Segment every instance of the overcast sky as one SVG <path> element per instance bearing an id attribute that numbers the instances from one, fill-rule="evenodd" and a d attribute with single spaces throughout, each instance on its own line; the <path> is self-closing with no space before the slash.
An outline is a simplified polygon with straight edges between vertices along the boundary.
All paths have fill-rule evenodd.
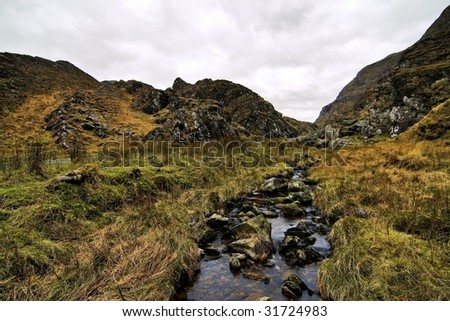
<path id="1" fill-rule="evenodd" d="M 351 80 L 361 68 L 380 59 L 393 52 L 402 50 L 417 41 L 448 4 L 448 0 L 319 0 L 217 0 L 179 1 L 161 0 L 86 1 L 64 0 L 0 0 L 0 50 L 39 56 L 53 60 L 68 60 L 99 80 L 116 79 L 136 79 L 162 89 L 170 87 L 177 76 L 189 82 L 205 78 L 226 79 L 243 84 L 273 103 L 275 107 L 285 115 L 304 120 L 315 120 L 323 106 L 334 100 L 343 86 Z"/>

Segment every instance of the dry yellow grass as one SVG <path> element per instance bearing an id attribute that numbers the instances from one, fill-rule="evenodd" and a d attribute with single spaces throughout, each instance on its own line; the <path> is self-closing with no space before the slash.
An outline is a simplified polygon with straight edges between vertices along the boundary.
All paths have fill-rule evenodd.
<path id="1" fill-rule="evenodd" d="M 320 269 L 320 285 L 322 293 L 325 297 L 337 300 L 436 300 L 449 299 L 450 289 L 450 212 L 449 208 L 450 190 L 450 149 L 445 139 L 413 142 L 408 134 L 397 139 L 366 146 L 354 146 L 339 151 L 340 156 L 345 160 L 346 166 L 320 166 L 313 169 L 311 177 L 322 182 L 321 189 L 316 192 L 315 203 L 330 221 L 338 220 L 333 229 L 331 236 L 335 250 L 332 257 L 324 262 Z"/>

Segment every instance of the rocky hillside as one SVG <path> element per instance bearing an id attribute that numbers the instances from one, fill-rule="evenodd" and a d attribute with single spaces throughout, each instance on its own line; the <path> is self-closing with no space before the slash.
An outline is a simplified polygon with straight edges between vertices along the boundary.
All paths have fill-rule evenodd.
<path id="1" fill-rule="evenodd" d="M 0 53 L 0 115 L 4 115 L 8 112 L 14 111 L 32 95 L 45 94 L 49 94 L 55 91 L 68 89 L 75 90 L 92 90 L 98 88 L 100 83 L 92 77 L 87 74 L 70 63 L 65 61 L 52 61 L 37 57 L 7 53 Z"/>
<path id="2" fill-rule="evenodd" d="M 315 124 L 322 128 L 329 124 L 340 127 L 340 135 L 353 135 L 358 134 L 371 137 L 371 136 L 386 135 L 395 136 L 419 121 L 436 106 L 446 101 L 450 96 L 450 46 L 450 7 L 448 7 L 426 32 L 418 42 L 401 52 L 395 53 L 377 62 L 362 69 L 357 75 L 340 93 L 335 101 L 323 108 Z"/>
<path id="3" fill-rule="evenodd" d="M 132 107 L 157 116 L 157 122 L 163 126 L 149 133 L 145 138 L 150 139 L 167 139 L 182 142 L 202 141 L 211 139 L 234 138 L 245 136 L 288 137 L 294 137 L 299 134 L 298 130 L 289 124 L 271 104 L 249 89 L 241 85 L 224 80 L 216 80 L 206 79 L 190 84 L 177 77 L 172 87 L 164 91 L 145 88 L 133 103 Z"/>
<path id="4" fill-rule="evenodd" d="M 220 139 L 232 139 L 251 136 L 282 137 L 293 137 L 310 131 L 310 127 L 284 118 L 272 105 L 257 94 L 244 86 L 229 81 L 205 79 L 190 85 L 178 77 L 171 88 L 160 90 L 139 81 L 98 81 L 70 63 L 61 61 L 54 62 L 41 58 L 3 52 L 0 56 L 0 116 L 2 120 L 0 135 L 5 148 L 19 141 L 40 140 L 52 140 L 60 147 L 69 148 L 74 144 L 88 148 L 97 146 L 107 139 L 114 139 L 125 135 L 137 140 L 165 139 L 184 143 Z"/>

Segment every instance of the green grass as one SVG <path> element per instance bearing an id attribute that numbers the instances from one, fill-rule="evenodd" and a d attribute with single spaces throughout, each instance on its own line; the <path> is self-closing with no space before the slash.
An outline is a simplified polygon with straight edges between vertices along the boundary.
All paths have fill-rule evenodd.
<path id="1" fill-rule="evenodd" d="M 282 164 L 272 167 L 250 168 L 202 168 L 166 166 L 161 168 L 151 166 L 141 167 L 137 176 L 135 167 L 109 167 L 101 168 L 97 164 L 69 165 L 59 168 L 46 167 L 44 176 L 36 176 L 21 169 L 3 176 L 0 185 L 0 234 L 2 241 L 0 248 L 0 300 L 170 300 L 181 279 L 192 276 L 199 264 L 199 251 L 196 243 L 206 226 L 205 221 L 209 214 L 221 208 L 211 200 L 218 199 L 224 201 L 255 189 L 267 175 L 286 171 Z M 89 176 L 84 183 L 77 185 L 59 182 L 56 177 L 76 168 Z"/>
<path id="2" fill-rule="evenodd" d="M 408 136 L 404 135 L 398 139 L 367 146 L 358 145 L 344 149 L 339 152 L 347 166 L 319 166 L 312 169 L 312 178 L 321 182 L 313 200 L 330 222 L 336 222 L 330 236 L 335 251 L 332 257 L 324 261 L 320 268 L 319 279 L 322 295 L 327 298 L 337 300 L 448 300 L 450 292 L 450 212 L 449 208 L 450 190 L 450 153 L 445 140 L 413 142 Z"/>

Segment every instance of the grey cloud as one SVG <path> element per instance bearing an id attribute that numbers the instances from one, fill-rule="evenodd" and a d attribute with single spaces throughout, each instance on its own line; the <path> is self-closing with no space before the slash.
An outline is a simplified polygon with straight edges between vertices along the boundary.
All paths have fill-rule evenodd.
<path id="1" fill-rule="evenodd" d="M 322 107 L 332 101 L 345 84 L 349 82 L 361 68 L 395 51 L 402 50 L 417 40 L 448 4 L 445 0 L 390 0 L 374 1 L 352 0 L 341 1 L 327 0 L 269 0 L 265 1 L 239 0 L 217 1 L 197 0 L 183 1 L 165 0 L 91 1 L 45 0 L 41 1 L 3 0 L 0 4 L 0 50 L 36 55 L 55 60 L 61 59 L 70 61 L 98 79 L 137 79 L 161 88 L 170 86 L 174 78 L 179 76 L 191 82 L 204 78 L 223 78 L 238 82 L 258 92 L 284 114 L 303 120 L 314 120 Z"/>

